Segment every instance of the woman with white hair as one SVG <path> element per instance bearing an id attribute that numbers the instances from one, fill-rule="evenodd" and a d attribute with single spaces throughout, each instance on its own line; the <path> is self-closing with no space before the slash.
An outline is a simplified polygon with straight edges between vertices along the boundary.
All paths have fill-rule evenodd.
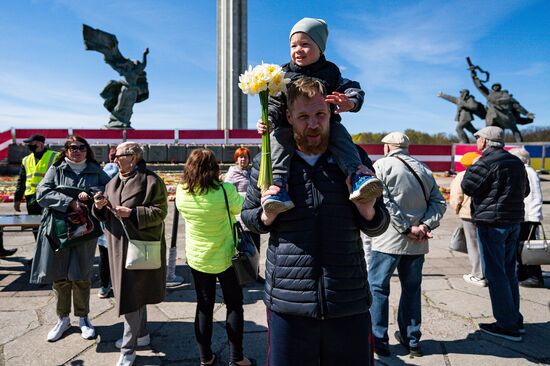
<path id="1" fill-rule="evenodd" d="M 166 188 L 161 178 L 146 168 L 142 148 L 136 142 L 126 142 L 117 146 L 115 160 L 120 172 L 105 186 L 105 193 L 100 192 L 95 195 L 94 215 L 105 222 L 105 230 L 109 246 L 108 250 L 113 289 L 119 316 L 124 315 L 124 329 L 123 338 L 115 342 L 115 346 L 122 350 L 117 366 L 132 366 L 136 357 L 135 349 L 139 346 L 147 346 L 150 342 L 150 336 L 146 328 L 147 316 L 146 305 L 163 302 L 165 294 L 166 260 L 166 249 L 163 224 L 168 209 Z M 142 270 L 130 270 L 125 267 L 129 238 L 133 240 L 150 241 L 161 241 L 161 265 L 160 269 Z"/>
<path id="2" fill-rule="evenodd" d="M 512 154 L 518 157 L 525 165 L 530 188 L 530 194 L 524 199 L 525 213 L 525 218 L 521 225 L 519 239 L 520 242 L 530 239 L 537 239 L 537 230 L 543 220 L 542 209 L 543 200 L 540 180 L 536 172 L 530 165 L 530 155 L 528 151 L 523 148 L 515 148 L 508 151 Z M 523 287 L 544 287 L 544 282 L 540 265 L 524 265 L 521 261 L 521 256 L 518 255 L 518 268 L 517 273 L 519 285 Z"/>

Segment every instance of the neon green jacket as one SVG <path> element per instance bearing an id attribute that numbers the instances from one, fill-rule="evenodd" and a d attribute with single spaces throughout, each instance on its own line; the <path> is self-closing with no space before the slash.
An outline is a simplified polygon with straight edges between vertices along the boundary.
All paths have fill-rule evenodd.
<path id="1" fill-rule="evenodd" d="M 235 215 L 240 213 L 245 198 L 238 194 L 234 185 L 229 183 L 222 183 L 227 194 L 231 218 L 231 225 L 229 222 L 222 188 L 215 190 L 210 189 L 205 195 L 191 195 L 180 183 L 177 187 L 176 196 L 176 207 L 183 217 L 186 223 L 185 238 L 187 262 L 190 267 L 201 272 L 213 274 L 221 273 L 231 266 L 231 258 L 235 252 L 232 233 L 232 225 L 236 222 Z"/>

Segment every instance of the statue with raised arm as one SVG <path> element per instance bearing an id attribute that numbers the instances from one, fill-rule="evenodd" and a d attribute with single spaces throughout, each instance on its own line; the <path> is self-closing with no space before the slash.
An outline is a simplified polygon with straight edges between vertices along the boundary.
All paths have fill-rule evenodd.
<path id="1" fill-rule="evenodd" d="M 523 124 L 532 123 L 534 119 L 534 115 L 526 110 L 508 91 L 503 89 L 501 83 L 494 83 L 491 87 L 491 91 L 483 84 L 488 82 L 489 74 L 485 72 L 477 66 L 473 65 L 468 57 L 467 59 L 472 79 L 474 84 L 480 93 L 486 97 L 487 103 L 486 126 L 498 126 L 503 129 L 510 129 L 514 136 L 515 142 L 522 142 L 523 138 L 516 124 Z M 476 70 L 486 73 L 487 77 L 483 81 L 478 78 Z M 523 114 L 527 117 L 522 117 Z"/>
<path id="2" fill-rule="evenodd" d="M 147 62 L 148 48 L 143 52 L 142 61 L 128 59 L 122 56 L 118 48 L 118 41 L 115 35 L 83 25 L 83 32 L 84 42 L 86 50 L 98 51 L 104 55 L 104 60 L 108 64 L 123 77 L 123 80 L 116 81 L 111 79 L 100 94 L 103 99 L 105 108 L 111 113 L 109 122 L 106 127 L 112 129 L 127 129 L 131 128 L 130 121 L 133 111 L 134 104 L 148 99 L 149 93 L 145 70 Z"/>
<path id="3" fill-rule="evenodd" d="M 457 123 L 456 130 L 459 139 L 461 143 L 470 143 L 469 139 L 464 130 L 468 131 L 473 135 L 477 130 L 472 123 L 475 115 L 484 120 L 486 113 L 485 107 L 480 103 L 476 101 L 474 96 L 470 94 L 469 89 L 464 89 L 460 91 L 460 96 L 456 97 L 439 92 L 438 92 L 437 96 L 452 103 L 456 104 L 457 108 L 455 119 Z"/>

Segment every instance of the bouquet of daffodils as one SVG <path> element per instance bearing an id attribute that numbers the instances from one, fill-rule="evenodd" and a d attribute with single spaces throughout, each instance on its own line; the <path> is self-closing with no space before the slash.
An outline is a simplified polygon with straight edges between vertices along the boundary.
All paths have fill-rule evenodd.
<path id="1" fill-rule="evenodd" d="M 284 72 L 279 65 L 262 63 L 253 68 L 249 65 L 249 69 L 239 76 L 239 87 L 244 93 L 252 96 L 258 94 L 260 97 L 262 120 L 266 127 L 266 131 L 262 135 L 261 151 L 262 150 L 259 179 L 258 180 L 258 186 L 263 192 L 272 185 L 272 165 L 270 147 L 270 137 L 269 133 L 270 129 L 268 117 L 268 97 L 276 95 L 278 93 L 286 90 L 286 84 L 291 80 L 284 78 Z"/>

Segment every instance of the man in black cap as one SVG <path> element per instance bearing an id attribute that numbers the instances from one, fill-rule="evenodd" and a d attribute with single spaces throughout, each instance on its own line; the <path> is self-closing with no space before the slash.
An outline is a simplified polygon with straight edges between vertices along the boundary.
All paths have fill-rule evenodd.
<path id="1" fill-rule="evenodd" d="M 516 254 L 518 238 L 520 233 L 520 223 L 524 221 L 524 198 L 529 195 L 530 189 L 526 171 L 522 161 L 504 149 L 504 130 L 495 126 L 488 126 L 475 133 L 477 147 L 482 153 L 481 158 L 467 169 L 461 184 L 462 191 L 472 199 L 471 206 L 472 220 L 477 228 L 477 235 L 485 276 L 487 280 L 495 323 L 483 323 L 479 325 L 481 331 L 490 335 L 513 341 L 521 341 L 525 331 L 523 317 L 520 311 L 520 301 L 516 267 Z"/>
<path id="2" fill-rule="evenodd" d="M 54 163 L 59 154 L 45 147 L 45 137 L 36 133 L 23 141 L 29 147 L 30 154 L 23 158 L 19 176 L 14 197 L 14 208 L 16 212 L 21 212 L 21 202 L 24 195 L 28 214 L 33 215 L 40 215 L 42 212 L 42 207 L 36 202 L 36 188 L 44 176 L 49 167 Z M 14 254 L 17 249 L 6 249 L 0 248 L 0 257 Z M 36 239 L 36 233 L 34 233 Z"/>

